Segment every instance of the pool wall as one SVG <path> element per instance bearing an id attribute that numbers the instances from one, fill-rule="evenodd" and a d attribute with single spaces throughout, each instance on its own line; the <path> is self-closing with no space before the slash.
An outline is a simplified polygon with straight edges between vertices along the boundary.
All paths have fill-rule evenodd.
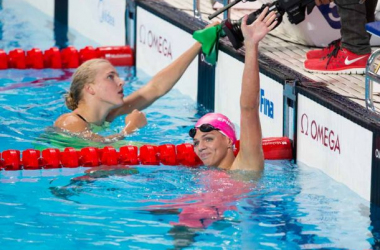
<path id="1" fill-rule="evenodd" d="M 260 114 L 264 137 L 279 136 L 288 136 L 293 140 L 296 163 L 318 168 L 336 180 L 343 183 L 362 197 L 380 205 L 380 171 L 380 124 L 366 109 L 302 75 L 302 72 L 296 72 L 260 54 L 261 103 Z M 46 0 L 27 0 L 31 5 L 54 19 L 58 15 L 60 20 L 70 25 L 66 43 L 73 44 L 77 41 L 76 32 L 88 37 L 89 44 L 98 46 L 130 44 L 135 45 L 137 76 L 142 74 L 152 76 L 174 60 L 193 44 L 192 33 L 204 27 L 205 23 L 169 6 L 164 1 L 140 0 L 136 1 L 136 7 L 131 8 L 130 1 L 108 0 L 67 1 L 56 0 L 53 6 Z M 176 86 L 182 93 L 197 101 L 208 109 L 228 115 L 235 124 L 239 124 L 239 99 L 244 58 L 244 50 L 235 51 L 225 39 L 221 39 L 218 63 L 216 67 L 208 65 L 200 54 L 193 62 Z M 10 3 L 15 4 L 17 1 L 3 1 L 3 5 Z"/>
<path id="2" fill-rule="evenodd" d="M 68 20 L 70 28 L 74 29 L 82 35 L 97 42 L 101 45 L 125 45 L 126 39 L 125 18 L 126 0 L 98 0 L 86 1 L 68 0 L 69 11 Z"/>
<path id="3" fill-rule="evenodd" d="M 26 0 L 22 2 L 25 2 L 39 10 L 48 16 L 50 16 L 54 21 L 54 9 L 56 5 L 54 4 L 58 1 L 44 0 Z M 68 2 L 65 0 L 63 0 L 59 2 Z M 6 2 L 10 2 L 8 1 L 3 1 Z"/>
<path id="4" fill-rule="evenodd" d="M 126 12 L 127 0 L 89 0 L 85 1 L 67 0 L 27 0 L 23 1 L 17 0 L 13 1 L 5 0 L 3 3 L 5 8 L 7 4 L 24 4 L 26 3 L 40 11 L 51 18 L 51 22 L 54 23 L 54 20 L 59 22 L 63 25 L 68 25 L 70 30 L 67 36 L 68 44 L 70 45 L 74 44 L 77 38 L 75 33 L 78 33 L 82 36 L 86 37 L 94 42 L 93 44 L 88 44 L 86 45 L 99 46 L 126 45 Z"/>
<path id="5" fill-rule="evenodd" d="M 136 57 L 137 77 L 141 77 L 141 74 L 152 76 L 159 71 L 168 65 L 194 44 L 194 41 L 190 33 L 175 26 L 163 19 L 138 6 L 136 10 Z M 197 100 L 198 87 L 197 89 L 199 63 L 197 57 L 190 65 L 175 87 L 185 94 L 190 96 L 193 100 Z"/>

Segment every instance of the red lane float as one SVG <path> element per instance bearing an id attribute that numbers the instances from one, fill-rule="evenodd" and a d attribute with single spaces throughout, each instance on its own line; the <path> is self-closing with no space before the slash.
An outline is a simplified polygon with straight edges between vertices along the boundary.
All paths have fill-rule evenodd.
<path id="1" fill-rule="evenodd" d="M 59 168 L 61 164 L 61 155 L 59 150 L 57 149 L 50 148 L 42 151 L 42 165 L 46 167 L 44 168 Z"/>
<path id="2" fill-rule="evenodd" d="M 99 58 L 95 50 L 92 46 L 86 46 L 86 47 L 80 50 L 79 53 L 79 63 L 81 64 L 86 61 L 89 60 L 97 58 Z"/>
<path id="3" fill-rule="evenodd" d="M 42 164 L 42 162 L 40 158 L 40 151 L 38 150 L 32 149 L 28 149 L 22 152 L 22 160 L 23 168 L 26 169 L 39 169 Z"/>
<path id="4" fill-rule="evenodd" d="M 291 142 L 289 138 L 285 137 L 278 138 L 274 137 L 272 138 L 264 138 L 262 142 L 263 150 L 265 159 L 270 160 L 284 159 L 289 160 L 293 159 L 293 154 Z"/>
<path id="5" fill-rule="evenodd" d="M 4 50 L 0 49 L 0 69 L 7 69 L 8 67 L 8 56 Z"/>
<path id="6" fill-rule="evenodd" d="M 177 152 L 179 153 L 182 151 L 180 150 L 176 150 L 176 149 L 175 145 L 171 144 L 166 144 L 164 145 L 160 145 L 158 148 L 158 153 L 160 156 L 161 163 L 165 165 L 178 165 L 178 160 L 177 162 L 178 154 L 175 153 Z"/>
<path id="7" fill-rule="evenodd" d="M 115 66 L 122 66 L 129 65 L 129 66 L 133 65 L 133 53 L 132 49 L 128 46 L 106 46 L 102 47 L 99 47 L 95 50 L 99 58 L 107 59 L 109 61 Z"/>
<path id="8" fill-rule="evenodd" d="M 8 55 L 8 66 L 9 68 L 24 69 L 26 68 L 26 60 L 25 51 L 21 49 L 15 49 L 11 51 L 10 51 Z"/>
<path id="9" fill-rule="evenodd" d="M 179 164 L 186 166 L 196 166 L 201 164 L 202 163 L 201 161 L 196 155 L 194 151 L 193 146 L 192 144 L 188 144 L 184 143 L 186 144 L 177 145 L 176 150 L 177 148 L 177 159 Z"/>
<path id="10" fill-rule="evenodd" d="M 133 51 L 129 46 L 106 46 L 95 48 L 88 46 L 79 50 L 79 51 L 72 46 L 69 46 L 61 50 L 57 47 L 53 47 L 43 52 L 37 48 L 33 48 L 26 52 L 21 49 L 16 49 L 9 51 L 8 56 L 5 51 L 0 49 L 0 69 L 6 69 L 11 68 L 22 69 L 31 68 L 35 69 L 50 68 L 56 69 L 65 68 L 77 68 L 79 65 L 88 60 L 98 58 L 108 59 L 114 66 L 134 66 Z"/>
<path id="11" fill-rule="evenodd" d="M 121 164 L 130 165 L 135 165 L 139 164 L 138 155 L 138 148 L 135 146 L 124 146 L 119 149 L 120 162 Z"/>
<path id="12" fill-rule="evenodd" d="M 67 48 L 61 50 L 62 68 L 77 68 L 79 65 L 79 54 L 77 49 L 72 46 L 68 46 Z"/>
<path id="13" fill-rule="evenodd" d="M 60 153 L 62 167 L 69 168 L 73 168 L 77 167 L 81 165 L 79 159 L 80 161 L 80 154 L 74 148 L 68 147 L 70 148 L 65 148 L 63 152 Z"/>
<path id="14" fill-rule="evenodd" d="M 20 157 L 20 151 L 18 150 L 7 150 L 2 153 L 2 159 L 1 163 L 2 167 L 8 170 L 19 170 L 21 166 Z"/>
<path id="15" fill-rule="evenodd" d="M 263 138 L 262 143 L 264 158 L 267 160 L 289 160 L 293 159 L 293 154 L 291 142 L 289 138 L 285 137 L 270 137 L 268 138 Z M 236 156 L 239 150 L 240 146 L 240 141 L 238 140 L 235 144 L 235 156 Z"/>
<path id="16" fill-rule="evenodd" d="M 40 69 L 44 68 L 43 52 L 39 49 L 38 48 L 34 48 L 28 51 L 27 50 L 26 59 L 26 67 L 29 68 Z"/>
<path id="17" fill-rule="evenodd" d="M 197 157 L 194 151 L 193 145 L 189 143 L 184 143 L 179 145 L 167 144 L 158 146 L 150 145 L 142 145 L 139 150 L 136 146 L 124 146 L 119 149 L 119 152 L 111 146 L 107 146 L 102 149 L 91 147 L 82 148 L 79 152 L 73 148 L 65 148 L 63 152 L 54 148 L 43 149 L 42 154 L 39 150 L 31 149 L 24 150 L 21 155 L 19 150 L 6 150 L 0 154 L 0 168 L 7 170 L 34 169 L 67 168 L 72 168 L 81 166 L 88 167 L 96 167 L 102 165 L 112 166 L 120 164 L 125 165 L 136 165 L 140 164 L 147 165 L 181 165 L 191 167 L 197 167 L 202 164 L 201 160 Z M 263 139 L 263 144 L 264 158 L 268 160 L 281 160 L 279 159 L 291 160 L 293 155 L 290 139 L 284 137 L 268 138 Z M 239 149 L 239 140 L 236 144 L 235 154 L 237 154 Z"/>
<path id="18" fill-rule="evenodd" d="M 157 153 L 157 146 L 147 145 L 145 145 L 140 147 L 140 157 L 139 157 L 141 164 L 146 165 L 159 165 L 159 157 Z"/>
<path id="19" fill-rule="evenodd" d="M 45 68 L 49 68 L 58 69 L 62 68 L 61 54 L 59 48 L 53 47 L 45 51 L 44 56 L 44 64 Z"/>

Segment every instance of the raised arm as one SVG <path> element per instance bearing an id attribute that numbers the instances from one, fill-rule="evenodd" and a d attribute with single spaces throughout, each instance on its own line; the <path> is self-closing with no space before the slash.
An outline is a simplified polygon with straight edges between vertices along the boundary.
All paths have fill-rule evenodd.
<path id="1" fill-rule="evenodd" d="M 274 28 L 277 22 L 275 20 L 275 13 L 272 12 L 265 16 L 269 8 L 266 8 L 257 19 L 255 22 L 250 25 L 246 25 L 247 16 L 244 17 L 242 23 L 242 30 L 245 40 L 245 65 L 243 73 L 242 87 L 240 99 L 241 120 L 240 123 L 240 151 L 235 160 L 231 169 L 242 169 L 259 171 L 263 170 L 264 164 L 264 160 L 262 148 L 262 135 L 259 114 L 259 107 L 260 103 L 259 99 L 260 93 L 259 67 L 258 58 L 258 44 L 269 31 Z"/>
<path id="2" fill-rule="evenodd" d="M 201 44 L 197 42 L 195 44 L 169 65 L 154 76 L 147 84 L 130 95 L 124 98 L 124 105 L 112 111 L 107 118 L 107 121 L 111 121 L 118 116 L 121 115 L 130 113 L 134 109 L 140 110 L 144 109 L 150 105 L 159 98 L 169 92 L 181 77 L 185 71 L 194 59 L 198 54 L 201 48 Z"/>

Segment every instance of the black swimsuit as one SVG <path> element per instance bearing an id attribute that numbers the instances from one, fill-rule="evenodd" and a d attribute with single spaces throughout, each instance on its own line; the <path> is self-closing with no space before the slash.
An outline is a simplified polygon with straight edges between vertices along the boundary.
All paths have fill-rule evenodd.
<path id="1" fill-rule="evenodd" d="M 76 114 L 77 116 L 87 123 L 88 123 L 85 118 L 80 115 L 81 114 Z"/>

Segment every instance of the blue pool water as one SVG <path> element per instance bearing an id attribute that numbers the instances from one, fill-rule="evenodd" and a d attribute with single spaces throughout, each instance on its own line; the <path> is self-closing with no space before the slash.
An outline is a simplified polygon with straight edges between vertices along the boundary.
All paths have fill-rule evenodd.
<path id="1" fill-rule="evenodd" d="M 50 249 L 57 246 L 67 249 L 113 248 L 117 246 L 134 249 L 179 249 L 183 248 L 212 249 L 313 249 L 317 248 L 356 249 L 370 248 L 374 241 L 372 234 L 377 229 L 372 226 L 376 218 L 370 215 L 370 203 L 362 199 L 341 184 L 335 182 L 319 171 L 305 167 L 298 167 L 288 162 L 274 161 L 267 163 L 262 177 L 250 176 L 245 173 L 227 173 L 207 168 L 193 169 L 177 166 L 135 166 L 109 171 L 92 172 L 89 168 L 44 170 L 0 171 L 0 241 L 3 247 L 16 247 L 22 249 Z M 61 114 L 68 111 L 64 105 L 63 95 L 69 86 L 70 71 L 51 70 L 33 71 L 6 70 L 0 72 L 0 151 L 11 149 L 23 150 L 36 147 L 48 147 L 56 135 L 52 131 L 51 127 L 55 119 Z M 189 142 L 187 131 L 204 111 L 189 98 L 174 90 L 146 110 L 149 125 L 125 140 L 156 144 Z M 126 79 L 125 93 L 129 93 L 143 85 L 148 79 L 137 80 L 131 77 L 133 69 L 118 68 L 122 77 Z M 119 117 L 105 133 L 113 133 L 123 128 L 123 119 Z"/>
<path id="2" fill-rule="evenodd" d="M 318 170 L 302 166 L 296 166 L 286 161 L 267 161 L 262 177 L 242 172 L 230 173 L 206 168 L 194 169 L 178 166 L 119 166 L 111 171 L 85 168 L 44 170 L 0 171 L 0 243 L 2 249 L 112 249 L 116 248 L 131 249 L 369 249 L 378 247 L 379 210 L 341 184 L 337 183 Z M 9 149 L 43 148 L 60 145 L 64 146 L 83 145 L 77 140 L 64 140 L 50 128 L 58 116 L 68 111 L 64 105 L 63 96 L 69 86 L 71 70 L 47 70 L 10 70 L 0 71 L 0 152 Z M 189 142 L 187 132 L 204 110 L 187 97 L 174 90 L 146 110 L 149 125 L 129 137 L 125 141 L 156 144 Z M 53 45 L 48 27 L 32 33 L 35 27 L 23 19 L 18 10 L 10 8 L 0 11 L 0 18 L 3 23 L 2 46 L 8 50 L 20 46 L 27 50 L 37 43 L 42 50 Z M 118 68 L 120 75 L 126 79 L 125 94 L 132 92 L 149 79 L 133 79 L 133 68 Z M 124 119 L 118 118 L 103 134 L 111 134 L 122 129 Z M 28 7 L 31 16 L 43 23 L 43 15 Z M 15 37 L 7 36 L 15 27 L 19 28 Z M 82 42 L 87 40 L 76 35 L 76 41 Z"/>
<path id="3" fill-rule="evenodd" d="M 30 148 L 64 147 L 75 146 L 88 146 L 85 140 L 73 140 L 57 136 L 52 127 L 53 123 L 61 114 L 69 112 L 64 103 L 64 95 L 67 91 L 72 70 L 57 70 L 45 69 L 43 70 L 10 70 L 0 71 L 0 100 L 1 104 L 0 131 L 0 137 L 3 143 L 0 144 L 0 152 L 9 149 L 15 149 L 24 150 Z M 159 100 L 149 110 L 146 115 L 149 122 L 147 127 L 127 137 L 126 141 L 159 144 L 169 143 L 180 144 L 187 138 L 188 128 L 197 120 L 194 116 L 198 111 L 196 105 L 189 97 L 179 96 L 177 91 L 173 90 L 164 100 Z M 133 75 L 133 68 L 118 68 L 120 75 L 127 81 L 124 93 L 127 95 L 141 86 L 142 81 L 128 81 Z M 124 118 L 119 116 L 110 127 L 100 134 L 107 135 L 120 132 L 124 126 Z M 89 145 L 104 146 L 106 145 L 89 143 Z M 173 102 L 176 107 L 166 105 Z M 122 144 L 115 143 L 114 147 L 118 147 Z"/>

